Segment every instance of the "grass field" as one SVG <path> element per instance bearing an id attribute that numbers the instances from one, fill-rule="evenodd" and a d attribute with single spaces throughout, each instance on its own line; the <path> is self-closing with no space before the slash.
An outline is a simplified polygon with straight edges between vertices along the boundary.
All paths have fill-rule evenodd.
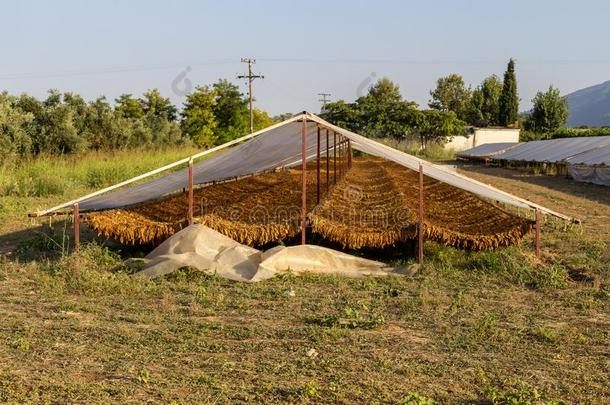
<path id="1" fill-rule="evenodd" d="M 425 245 L 426 265 L 413 277 L 347 279 L 343 277 L 287 275 L 257 284 L 239 284 L 185 269 L 158 281 L 131 278 L 124 257 L 143 253 L 97 242 L 85 244 L 79 254 L 67 254 L 62 222 L 55 220 L 53 230 L 47 230 L 48 220 L 32 221 L 24 217 L 25 212 L 48 206 L 189 153 L 173 150 L 153 155 L 120 153 L 113 156 L 93 155 L 66 163 L 52 159 L 3 170 L 0 175 L 0 362 L 0 402 L 88 402 L 233 403 L 237 402 L 368 403 L 487 403 L 609 403 L 610 392 L 610 189 L 496 168 L 464 167 L 465 174 L 583 220 L 583 225 L 571 226 L 548 220 L 543 227 L 543 259 L 533 257 L 531 236 L 521 246 L 485 253 L 466 253 L 429 243 Z M 35 185 L 38 177 L 58 179 L 60 186 L 47 193 Z M 88 181 L 96 171 L 114 173 L 105 180 Z M 35 184 L 26 193 L 11 184 Z"/>

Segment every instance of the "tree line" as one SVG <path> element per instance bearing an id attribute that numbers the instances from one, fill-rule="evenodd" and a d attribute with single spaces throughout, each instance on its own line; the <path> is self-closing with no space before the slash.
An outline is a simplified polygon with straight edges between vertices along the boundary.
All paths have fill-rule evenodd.
<path id="1" fill-rule="evenodd" d="M 518 106 L 517 83 L 515 73 L 515 62 L 510 59 L 502 82 L 494 75 L 487 78 L 478 87 L 473 90 L 466 86 L 462 77 L 456 73 L 438 79 L 436 86 L 430 93 L 431 98 L 428 104 L 429 109 L 420 109 L 415 102 L 404 100 L 397 85 L 387 78 L 382 78 L 370 88 L 368 94 L 357 99 L 352 104 L 341 100 L 327 104 L 323 113 L 324 117 L 335 124 L 370 137 L 380 137 L 389 136 L 397 138 L 407 138 L 418 139 L 424 148 L 430 141 L 443 142 L 453 136 L 465 134 L 466 125 L 485 126 L 517 126 L 519 117 Z"/>
<path id="2" fill-rule="evenodd" d="M 350 103 L 341 100 L 327 104 L 323 116 L 333 123 L 370 137 L 382 137 L 386 136 L 408 139 L 418 139 L 424 148 L 429 141 L 444 142 L 452 136 L 463 135 L 465 126 L 488 127 L 492 126 L 522 128 L 522 140 L 547 139 L 568 136 L 604 135 L 606 130 L 568 130 L 564 128 L 568 117 L 568 108 L 567 101 L 556 87 L 551 86 L 545 91 L 538 91 L 532 101 L 533 107 L 530 111 L 520 114 L 518 110 L 519 102 L 514 59 L 510 59 L 502 80 L 497 75 L 490 75 L 473 89 L 466 85 L 461 75 L 453 74 L 438 79 L 435 88 L 431 91 L 427 109 L 420 109 L 416 103 L 403 99 L 397 85 L 386 78 L 381 79 L 369 89 L 368 94 Z"/>
<path id="3" fill-rule="evenodd" d="M 247 100 L 236 85 L 226 80 L 222 79 L 211 85 L 198 87 L 188 95 L 181 111 L 156 89 L 149 90 L 137 98 L 130 94 L 123 94 L 114 100 L 112 106 L 104 96 L 88 102 L 77 94 L 50 90 L 43 101 L 26 94 L 15 96 L 6 92 L 0 93 L 0 153 L 4 161 L 44 154 L 61 154 L 74 153 L 86 150 L 108 150 L 192 143 L 202 147 L 210 147 L 249 133 L 249 116 Z M 266 112 L 254 109 L 254 126 L 258 129 L 271 125 L 274 121 Z"/>
<path id="4" fill-rule="evenodd" d="M 45 100 L 39 100 L 27 94 L 16 96 L 0 92 L 0 154 L 5 160 L 35 156 L 42 153 L 57 154 L 73 153 L 85 150 L 106 150 L 191 143 L 206 148 L 232 140 L 249 132 L 249 116 L 247 100 L 236 85 L 222 78 L 213 84 L 198 86 L 187 96 L 181 111 L 156 89 L 149 90 L 140 97 L 125 93 L 115 99 L 112 106 L 104 96 L 88 102 L 76 94 L 50 90 Z M 474 89 L 467 87 L 459 73 L 437 79 L 436 87 L 431 91 L 427 109 L 420 109 L 417 103 L 403 99 L 398 86 L 387 78 L 382 78 L 369 88 L 368 93 L 351 103 L 341 100 L 327 104 L 322 114 L 324 118 L 335 124 L 370 137 L 388 137 L 419 140 L 424 148 L 431 141 L 443 142 L 452 136 L 464 135 L 466 125 L 484 126 L 524 127 L 526 139 L 550 138 L 566 125 L 568 114 L 567 102 L 552 85 L 546 92 L 538 92 L 532 101 L 534 106 L 530 112 L 520 115 L 518 111 L 519 100 L 514 60 L 510 59 L 502 80 L 494 74 L 486 78 Z M 265 112 L 256 108 L 253 112 L 255 131 L 270 125 L 275 121 Z M 284 114 L 275 118 L 280 121 L 290 114 Z"/>

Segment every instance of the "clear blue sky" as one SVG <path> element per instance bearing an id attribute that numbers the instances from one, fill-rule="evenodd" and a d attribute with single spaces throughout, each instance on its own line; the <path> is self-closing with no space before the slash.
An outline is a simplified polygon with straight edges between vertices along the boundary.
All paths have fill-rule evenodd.
<path id="1" fill-rule="evenodd" d="M 256 105 L 274 114 L 304 110 L 319 111 L 318 92 L 332 92 L 332 99 L 352 100 L 376 77 L 387 76 L 399 84 L 404 97 L 425 106 L 429 93 L 439 75 L 460 73 L 473 87 L 489 74 L 502 74 L 509 56 L 516 58 L 521 108 L 528 108 L 535 92 L 553 84 L 566 93 L 610 79 L 610 1 L 545 1 L 528 1 L 333 1 L 118 1 L 23 1 L 3 2 L 0 29 L 0 88 L 16 94 L 26 92 L 42 98 L 49 88 L 77 92 L 89 99 L 102 95 L 112 99 L 123 93 L 140 94 L 147 89 L 157 87 L 177 104 L 182 104 L 185 83 L 179 80 L 182 71 L 193 85 L 211 83 L 221 77 L 232 79 L 245 91 L 244 83 L 234 78 L 246 68 L 239 61 L 241 57 L 257 57 L 256 71 L 264 74 L 266 79 L 255 81 Z"/>

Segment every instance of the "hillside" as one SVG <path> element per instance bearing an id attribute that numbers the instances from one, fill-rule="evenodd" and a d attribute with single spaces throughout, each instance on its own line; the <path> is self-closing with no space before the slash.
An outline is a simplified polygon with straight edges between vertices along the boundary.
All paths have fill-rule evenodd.
<path id="1" fill-rule="evenodd" d="M 568 101 L 569 109 L 569 116 L 567 125 L 570 127 L 577 127 L 583 125 L 594 127 L 606 126 L 610 125 L 610 80 L 603 83 L 582 89 L 569 94 L 566 97 Z"/>

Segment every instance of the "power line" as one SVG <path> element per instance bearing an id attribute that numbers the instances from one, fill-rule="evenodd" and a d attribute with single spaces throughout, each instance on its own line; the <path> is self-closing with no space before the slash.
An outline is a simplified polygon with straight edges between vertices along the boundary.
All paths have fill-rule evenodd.
<path id="1" fill-rule="evenodd" d="M 331 94 L 322 92 L 317 94 L 322 97 L 318 101 L 322 103 L 322 106 L 321 111 L 325 111 L 326 107 L 326 105 L 330 100 L 330 98 Z"/>
<path id="2" fill-rule="evenodd" d="M 191 67 L 230 64 L 232 59 L 218 59 L 205 61 L 187 61 L 180 63 L 172 63 L 156 65 L 152 64 L 129 66 L 113 66 L 97 68 L 85 68 L 48 71 L 16 72 L 10 73 L 0 73 L 0 80 L 11 80 L 86 76 L 161 70 L 181 69 L 187 66 Z M 287 63 L 336 64 L 349 65 L 370 64 L 439 65 L 450 64 L 463 65 L 506 64 L 506 59 L 325 59 L 303 58 L 259 58 L 259 60 L 269 63 Z M 527 65 L 610 65 L 610 59 L 516 59 L 520 66 Z"/>
<path id="3" fill-rule="evenodd" d="M 253 102 L 252 83 L 256 78 L 264 79 L 264 75 L 257 75 L 252 73 L 252 65 L 256 63 L 256 59 L 242 58 L 240 62 L 248 64 L 248 75 L 238 75 L 237 78 L 239 79 L 244 78 L 248 79 L 248 92 L 249 102 L 250 124 L 250 132 L 253 133 L 253 109 L 252 104 Z"/>

